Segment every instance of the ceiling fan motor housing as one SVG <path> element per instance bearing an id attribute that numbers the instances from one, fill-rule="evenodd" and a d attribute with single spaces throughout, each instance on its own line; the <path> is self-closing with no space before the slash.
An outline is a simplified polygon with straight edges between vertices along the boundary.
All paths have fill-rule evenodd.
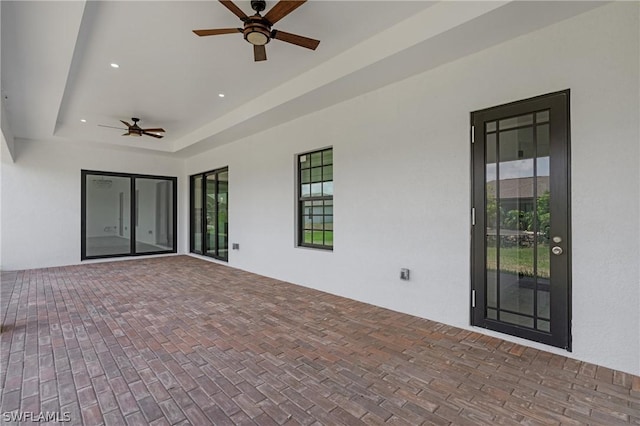
<path id="1" fill-rule="evenodd" d="M 129 132 L 131 136 L 136 136 L 141 137 L 142 135 L 142 130 L 137 123 L 141 119 L 133 117 L 132 120 L 134 124 L 129 128 Z"/>

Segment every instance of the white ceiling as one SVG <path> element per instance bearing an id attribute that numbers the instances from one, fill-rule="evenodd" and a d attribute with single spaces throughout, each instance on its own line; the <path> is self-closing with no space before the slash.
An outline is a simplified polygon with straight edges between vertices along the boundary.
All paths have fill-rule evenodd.
<path id="1" fill-rule="evenodd" d="M 595 2 L 517 2 L 337 1 L 311 0 L 277 23 L 274 28 L 322 40 L 316 52 L 275 40 L 267 45 L 267 62 L 254 62 L 252 48 L 240 34 L 196 37 L 191 29 L 240 27 L 240 20 L 217 1 L 1 1 L 2 97 L 11 132 L 15 138 L 107 144 L 190 155 L 281 123 L 550 24 L 600 5 Z M 141 117 L 141 127 L 165 127 L 165 139 L 121 137 L 122 131 L 97 125 L 119 126 L 119 119 L 130 121 L 131 117 Z M 248 14 L 252 12 L 248 1 L 235 2 Z M 267 10 L 277 2 L 267 1 Z M 120 68 L 109 67 L 114 61 Z"/>

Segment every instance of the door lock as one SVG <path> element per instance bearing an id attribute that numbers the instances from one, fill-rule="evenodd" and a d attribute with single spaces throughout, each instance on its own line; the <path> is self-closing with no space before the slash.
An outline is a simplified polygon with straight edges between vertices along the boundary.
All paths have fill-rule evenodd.
<path id="1" fill-rule="evenodd" d="M 558 246 L 554 246 L 553 248 L 552 246 L 551 252 L 555 255 L 561 255 L 563 253 L 563 249 L 562 248 Z"/>

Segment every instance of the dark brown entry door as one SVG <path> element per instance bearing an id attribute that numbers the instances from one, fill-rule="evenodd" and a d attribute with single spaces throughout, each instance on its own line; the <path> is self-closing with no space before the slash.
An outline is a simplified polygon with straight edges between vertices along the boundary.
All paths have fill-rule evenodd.
<path id="1" fill-rule="evenodd" d="M 570 325 L 570 289 L 569 122 L 569 90 L 478 111 L 472 113 L 472 272 L 471 321 L 474 325 L 571 350 Z"/>

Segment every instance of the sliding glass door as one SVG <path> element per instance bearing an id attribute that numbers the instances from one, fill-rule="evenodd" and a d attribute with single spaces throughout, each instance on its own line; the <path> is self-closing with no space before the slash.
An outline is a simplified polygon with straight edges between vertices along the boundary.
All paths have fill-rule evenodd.
<path id="1" fill-rule="evenodd" d="M 191 176 L 191 239 L 190 248 L 192 252 L 223 260 L 228 260 L 228 169 L 225 168 Z"/>
<path id="2" fill-rule="evenodd" d="M 88 259 L 111 257 L 168 253 L 176 252 L 176 234 L 177 230 L 176 215 L 176 177 L 153 176 L 82 170 L 82 201 L 81 260 Z"/>

